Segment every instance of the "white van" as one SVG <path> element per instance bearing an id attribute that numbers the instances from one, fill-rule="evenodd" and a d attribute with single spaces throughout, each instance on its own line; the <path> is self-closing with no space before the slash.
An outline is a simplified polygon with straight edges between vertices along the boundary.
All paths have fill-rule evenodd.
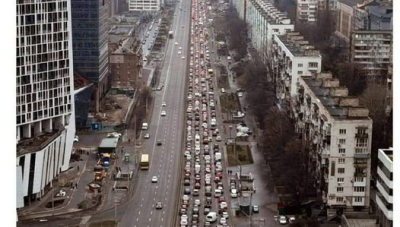
<path id="1" fill-rule="evenodd" d="M 217 198 L 221 197 L 222 195 L 222 190 L 218 189 L 215 189 L 214 197 Z"/>
<path id="2" fill-rule="evenodd" d="M 222 157 L 221 153 L 220 152 L 216 152 L 215 155 L 215 161 L 221 161 Z"/>
<path id="3" fill-rule="evenodd" d="M 147 130 L 148 128 L 148 123 L 143 123 L 142 126 L 142 130 Z"/>
<path id="4" fill-rule="evenodd" d="M 217 216 L 216 212 L 209 212 L 206 217 L 206 221 L 209 222 L 215 222 L 217 220 Z"/>

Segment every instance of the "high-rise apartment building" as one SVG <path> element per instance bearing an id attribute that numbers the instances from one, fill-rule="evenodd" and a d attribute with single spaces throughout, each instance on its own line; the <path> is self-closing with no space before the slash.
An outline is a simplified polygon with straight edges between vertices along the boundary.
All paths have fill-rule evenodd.
<path id="1" fill-rule="evenodd" d="M 328 218 L 335 216 L 337 212 L 350 213 L 357 211 L 368 211 L 370 204 L 370 183 L 371 161 L 372 121 L 368 116 L 370 110 L 360 105 L 358 97 L 348 96 L 348 89 L 340 85 L 339 80 L 332 77 L 332 73 L 319 73 L 309 77 L 300 77 L 295 97 L 291 103 L 292 113 L 296 122 L 296 130 L 301 136 L 308 148 L 309 162 L 309 179 L 313 181 L 322 195 L 323 200 L 327 206 Z"/>
<path id="2" fill-rule="evenodd" d="M 129 0 L 129 11 L 159 11 L 161 8 L 161 1 L 159 0 Z"/>
<path id="3" fill-rule="evenodd" d="M 376 201 L 378 208 L 377 216 L 379 227 L 393 227 L 393 149 L 391 148 L 389 149 L 379 149 L 378 154 L 378 169 L 377 171 L 378 175 L 377 188 L 378 190 L 376 196 Z"/>
<path id="4" fill-rule="evenodd" d="M 316 23 L 317 21 L 317 16 L 318 12 L 319 2 L 318 0 L 297 0 L 297 4 L 296 17 L 297 20 L 303 23 Z"/>
<path id="5" fill-rule="evenodd" d="M 105 0 L 71 0 L 72 16 L 72 28 L 73 46 L 74 70 L 87 79 L 96 85 L 96 99 L 95 101 L 96 111 L 99 111 L 99 101 L 106 93 L 110 86 L 108 65 L 109 67 L 107 36 L 109 28 L 108 21 L 109 6 Z"/>
<path id="6" fill-rule="evenodd" d="M 301 76 L 310 76 L 321 71 L 321 56 L 319 51 L 300 35 L 300 33 L 295 31 L 291 31 L 283 35 L 275 35 L 272 44 L 271 56 L 272 66 L 272 76 L 276 84 L 276 90 L 278 99 L 281 101 L 281 104 L 287 104 L 291 102 L 291 97 L 295 95 L 297 90 L 298 81 Z"/>
<path id="7" fill-rule="evenodd" d="M 248 0 L 246 6 L 246 21 L 249 27 L 249 38 L 250 36 L 254 48 L 258 51 L 264 62 L 267 60 L 267 55 L 272 45 L 272 40 L 274 35 L 282 35 L 290 31 L 294 30 L 294 26 L 290 19 L 277 9 L 274 6 L 270 1 L 266 0 Z"/>
<path id="8" fill-rule="evenodd" d="M 17 174 L 17 208 L 28 206 L 29 202 L 40 198 L 52 187 L 52 183 L 59 173 L 68 169 L 75 132 L 73 72 L 72 68 L 71 19 L 69 0 L 51 0 L 47 1 L 37 0 L 16 0 L 16 11 L 17 26 L 16 33 L 17 73 L 16 102 L 17 152 L 16 156 Z"/>

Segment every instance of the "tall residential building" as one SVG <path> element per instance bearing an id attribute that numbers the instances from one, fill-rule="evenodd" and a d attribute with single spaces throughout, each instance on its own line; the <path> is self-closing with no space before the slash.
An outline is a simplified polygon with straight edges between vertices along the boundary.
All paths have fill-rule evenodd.
<path id="1" fill-rule="evenodd" d="M 320 5 L 319 0 L 297 0 L 297 7 L 296 14 L 296 18 L 299 22 L 306 23 L 316 23 L 317 21 L 318 8 L 319 6 Z"/>
<path id="2" fill-rule="evenodd" d="M 372 81 L 386 81 L 388 78 L 388 70 L 391 63 L 392 49 L 393 36 L 392 31 L 361 30 L 354 30 L 352 33 L 350 43 L 350 61 L 358 64 L 362 67 L 363 75 L 367 76 L 367 80 Z"/>
<path id="3" fill-rule="evenodd" d="M 99 109 L 99 101 L 106 93 L 110 85 L 108 67 L 108 53 L 107 34 L 109 29 L 108 22 L 108 3 L 104 0 L 71 0 L 72 10 L 72 28 L 73 46 L 74 70 L 87 79 L 96 85 L 95 102 L 95 108 L 97 112 Z"/>
<path id="4" fill-rule="evenodd" d="M 276 86 L 276 94 L 282 105 L 288 104 L 297 91 L 298 81 L 301 76 L 310 76 L 321 71 L 321 56 L 319 51 L 300 35 L 299 32 L 292 31 L 287 33 L 284 35 L 275 35 L 272 44 L 272 51 L 271 55 L 272 67 L 272 76 Z"/>
<path id="5" fill-rule="evenodd" d="M 161 7 L 161 0 L 129 0 L 129 11 L 160 11 Z"/>
<path id="6" fill-rule="evenodd" d="M 353 7 L 363 2 L 365 0 L 338 0 L 337 5 L 337 11 L 336 16 L 337 14 L 336 23 L 336 35 L 344 39 L 348 42 L 349 42 L 353 25 L 354 16 Z"/>
<path id="7" fill-rule="evenodd" d="M 378 208 L 377 216 L 379 227 L 393 227 L 393 149 L 391 148 L 389 149 L 379 149 L 378 154 L 378 171 L 377 169 L 378 176 L 377 187 L 378 191 L 376 195 L 376 201 Z"/>
<path id="8" fill-rule="evenodd" d="M 17 208 L 27 206 L 30 202 L 41 198 L 51 189 L 53 180 L 58 176 L 60 172 L 68 169 L 75 132 L 74 105 L 74 94 L 72 61 L 71 12 L 70 0 L 34 1 L 16 0 L 16 17 L 17 21 L 16 38 L 17 67 L 16 84 L 16 103 L 17 151 L 16 155 L 17 185 Z"/>
<path id="9" fill-rule="evenodd" d="M 368 212 L 370 201 L 370 179 L 371 157 L 372 121 L 368 116 L 370 111 L 359 104 L 359 98 L 348 96 L 348 88 L 339 85 L 339 80 L 332 78 L 332 73 L 320 73 L 309 77 L 300 77 L 296 94 L 291 104 L 292 111 L 296 124 L 296 131 L 300 134 L 308 149 L 309 161 L 309 179 L 315 184 L 328 208 L 328 219 L 336 215 L 338 211 L 345 214 L 357 211 Z"/>
<path id="10" fill-rule="evenodd" d="M 294 26 L 290 19 L 285 16 L 285 15 L 275 8 L 273 4 L 266 0 L 248 0 L 246 5 L 247 9 L 246 22 L 249 26 L 249 38 L 250 36 L 254 48 L 258 51 L 260 56 L 262 56 L 262 60 L 266 61 L 268 57 L 267 56 L 271 46 L 272 46 L 272 40 L 274 35 L 283 35 L 290 31 L 294 30 Z"/>

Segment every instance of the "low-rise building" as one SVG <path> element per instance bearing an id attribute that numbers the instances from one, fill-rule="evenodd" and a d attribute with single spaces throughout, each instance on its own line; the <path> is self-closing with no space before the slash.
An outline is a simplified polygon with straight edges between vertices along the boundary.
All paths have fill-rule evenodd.
<path id="1" fill-rule="evenodd" d="M 301 36 L 299 32 L 294 31 L 288 32 L 284 35 L 275 35 L 272 44 L 272 51 L 270 59 L 271 59 L 272 76 L 276 86 L 276 94 L 279 100 L 281 100 L 281 104 L 288 103 L 290 102 L 290 97 L 296 95 L 299 77 L 304 76 L 310 76 L 321 71 L 321 56 L 319 51 L 314 48 L 303 36 Z"/>
<path id="2" fill-rule="evenodd" d="M 332 77 L 332 73 L 321 73 L 308 77 L 299 77 L 296 95 L 292 100 L 291 106 L 293 117 L 296 122 L 296 131 L 300 134 L 308 149 L 309 161 L 308 165 L 309 176 L 314 182 L 328 208 L 328 218 L 336 215 L 337 211 L 344 213 L 358 211 L 368 211 L 370 200 L 370 175 L 372 128 L 372 121 L 369 117 L 369 110 L 359 104 L 359 98 L 348 96 L 348 89 L 340 85 L 339 80 Z"/>
<path id="3" fill-rule="evenodd" d="M 290 19 L 286 17 L 283 13 L 276 9 L 273 4 L 266 0 L 248 0 L 246 6 L 247 7 L 246 12 L 247 12 L 246 21 L 250 28 L 249 31 L 249 36 L 252 40 L 253 46 L 258 52 L 261 57 L 262 55 L 264 62 L 267 57 L 267 50 L 269 50 L 272 44 L 272 40 L 274 35 L 282 35 L 286 34 L 286 32 L 294 30 L 294 26 Z"/>
<path id="4" fill-rule="evenodd" d="M 111 54 L 110 59 L 111 79 L 112 87 L 117 88 L 137 88 L 140 82 L 139 79 L 141 78 L 142 58 L 142 48 L 140 42 L 133 37 L 124 39 L 116 50 Z"/>
<path id="5" fill-rule="evenodd" d="M 378 154 L 378 165 L 377 174 L 378 172 L 377 187 L 376 201 L 378 208 L 377 216 L 378 222 L 380 227 L 393 227 L 393 148 L 388 149 L 379 149 Z"/>
<path id="6" fill-rule="evenodd" d="M 150 0 L 146 1 L 138 0 L 129 0 L 129 11 L 160 11 L 161 7 L 161 1 L 159 0 Z"/>
<path id="7" fill-rule="evenodd" d="M 297 0 L 297 7 L 296 14 L 296 18 L 299 22 L 306 23 L 311 23 L 313 24 L 317 22 L 318 7 L 322 4 L 318 2 L 320 1 L 318 0 Z"/>

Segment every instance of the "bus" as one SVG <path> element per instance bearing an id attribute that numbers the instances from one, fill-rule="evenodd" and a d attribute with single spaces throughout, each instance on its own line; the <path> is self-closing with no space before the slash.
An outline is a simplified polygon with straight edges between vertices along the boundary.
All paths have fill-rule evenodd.
<path id="1" fill-rule="evenodd" d="M 140 165 L 140 169 L 144 170 L 148 170 L 149 168 L 149 155 L 147 154 L 142 154 L 141 157 Z"/>

